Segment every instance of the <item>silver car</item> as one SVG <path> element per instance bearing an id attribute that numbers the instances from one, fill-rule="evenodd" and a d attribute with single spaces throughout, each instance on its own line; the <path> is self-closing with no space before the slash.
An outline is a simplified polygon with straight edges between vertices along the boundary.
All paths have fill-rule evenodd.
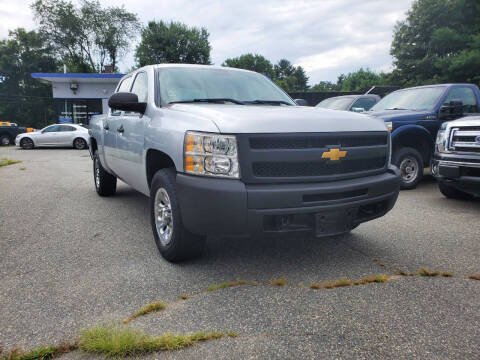
<path id="1" fill-rule="evenodd" d="M 367 111 L 381 99 L 380 96 L 373 94 L 366 94 L 364 95 L 347 95 L 332 97 L 326 99 L 317 104 L 316 107 L 325 108 L 335 110 L 340 110 L 358 112 L 362 112 Z"/>
<path id="2" fill-rule="evenodd" d="M 41 130 L 33 132 L 19 134 L 15 139 L 15 144 L 25 149 L 31 149 L 35 147 L 72 147 L 76 149 L 87 149 L 89 142 L 89 138 L 88 129 L 87 129 L 80 125 L 74 124 L 56 124 L 45 127 Z"/>

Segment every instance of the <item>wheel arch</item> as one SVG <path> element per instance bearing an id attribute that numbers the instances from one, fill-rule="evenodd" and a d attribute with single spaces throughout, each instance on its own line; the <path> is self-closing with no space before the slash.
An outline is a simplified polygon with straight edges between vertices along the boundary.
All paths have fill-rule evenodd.
<path id="1" fill-rule="evenodd" d="M 176 169 L 175 164 L 172 158 L 167 154 L 159 150 L 153 149 L 148 149 L 146 153 L 146 176 L 149 190 L 150 189 L 152 180 L 155 173 L 160 170 L 166 168 L 172 168 Z"/>
<path id="2" fill-rule="evenodd" d="M 415 149 L 422 155 L 424 166 L 430 164 L 430 159 L 434 149 L 434 142 L 432 137 L 430 133 L 423 127 L 416 125 L 407 125 L 399 128 L 392 133 L 392 152 L 395 153 L 398 149 L 406 147 L 410 147 Z"/>

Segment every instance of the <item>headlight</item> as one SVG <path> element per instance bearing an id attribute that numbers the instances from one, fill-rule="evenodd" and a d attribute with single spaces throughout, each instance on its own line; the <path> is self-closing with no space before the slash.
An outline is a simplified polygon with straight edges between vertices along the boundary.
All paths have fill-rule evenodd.
<path id="1" fill-rule="evenodd" d="M 239 169 L 236 136 L 194 132 L 187 131 L 185 135 L 184 146 L 184 168 L 186 173 L 197 175 L 214 176 L 232 178 L 239 178 Z"/>
<path id="2" fill-rule="evenodd" d="M 445 151 L 446 143 L 446 131 L 444 130 L 439 130 L 437 134 L 436 142 L 435 147 L 436 145 L 436 150 L 440 152 L 444 152 Z"/>
<path id="3" fill-rule="evenodd" d="M 393 126 L 392 122 L 385 122 L 385 124 L 390 132 L 392 131 L 393 127 Z"/>

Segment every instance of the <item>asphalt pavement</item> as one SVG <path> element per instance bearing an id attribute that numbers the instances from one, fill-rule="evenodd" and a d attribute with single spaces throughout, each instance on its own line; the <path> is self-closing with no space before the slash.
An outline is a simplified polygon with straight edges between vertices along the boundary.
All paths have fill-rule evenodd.
<path id="1" fill-rule="evenodd" d="M 74 339 L 80 329 L 103 323 L 117 323 L 147 303 L 160 300 L 169 304 L 167 310 L 135 319 L 129 326 L 140 328 L 153 335 L 166 332 L 183 333 L 201 331 L 235 331 L 239 337 L 208 341 L 179 351 L 151 353 L 145 359 L 480 359 L 480 281 L 468 279 L 468 275 L 480 272 L 480 201 L 467 202 L 446 199 L 439 192 L 433 179 L 428 176 L 416 190 L 401 192 L 397 204 L 387 216 L 360 226 L 348 235 L 331 238 L 242 239 L 208 238 L 205 254 L 197 260 L 175 265 L 162 260 L 155 246 L 149 222 L 148 199 L 120 181 L 115 197 L 101 198 L 95 192 L 92 173 L 92 162 L 87 152 L 67 149 L 37 149 L 29 151 L 9 147 L 0 149 L 0 157 L 23 161 L 0 169 L 0 346 L 9 349 L 19 346 L 27 349 Z M 397 276 L 387 282 L 312 291 L 308 285 L 343 278 L 358 279 L 378 273 L 395 274 L 394 267 L 414 274 L 420 267 L 453 273 L 452 277 Z M 205 290 L 209 285 L 236 280 L 256 281 L 256 285 L 243 285 L 209 292 Z M 67 359 L 89 359 L 90 355 L 77 351 L 61 357 Z M 270 285 L 271 280 L 285 277 L 287 285 L 281 287 Z M 180 294 L 190 294 L 187 300 L 179 300 Z"/>

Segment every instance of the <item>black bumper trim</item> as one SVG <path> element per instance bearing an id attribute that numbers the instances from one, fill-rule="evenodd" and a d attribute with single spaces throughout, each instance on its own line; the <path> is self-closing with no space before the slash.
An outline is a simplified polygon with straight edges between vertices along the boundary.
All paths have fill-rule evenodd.
<path id="1" fill-rule="evenodd" d="M 210 178 L 188 175 L 177 173 L 177 190 L 183 224 L 192 233 L 203 235 L 251 235 L 265 232 L 265 217 L 270 216 L 296 215 L 306 214 L 312 217 L 319 213 L 333 211 L 354 211 L 356 215 L 352 222 L 355 226 L 363 222 L 382 216 L 390 210 L 394 205 L 398 196 L 400 181 L 398 169 L 391 167 L 388 172 L 375 176 L 326 183 L 246 185 L 239 180 Z M 349 198 L 310 202 L 304 202 L 305 195 L 337 194 L 341 193 L 352 194 L 356 190 L 366 191 L 366 194 Z M 378 206 L 378 210 L 369 212 L 369 205 Z"/>

